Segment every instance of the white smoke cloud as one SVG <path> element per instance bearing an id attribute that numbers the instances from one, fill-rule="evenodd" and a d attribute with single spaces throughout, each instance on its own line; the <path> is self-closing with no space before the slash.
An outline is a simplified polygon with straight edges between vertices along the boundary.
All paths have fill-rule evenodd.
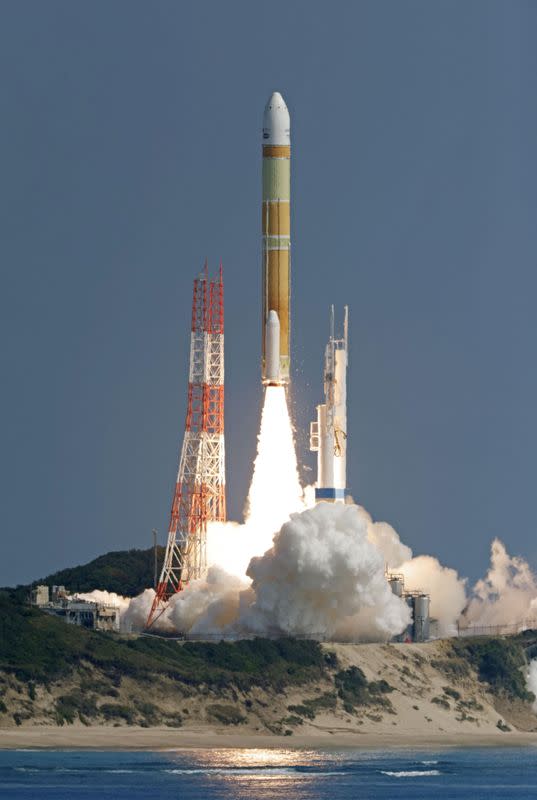
<path id="1" fill-rule="evenodd" d="M 399 536 L 392 526 L 385 522 L 373 522 L 371 518 L 365 509 L 361 509 L 363 514 L 367 517 L 368 523 L 368 536 L 369 540 L 380 552 L 383 556 L 386 566 L 389 571 L 394 571 L 403 563 L 412 558 L 412 550 L 401 542 Z"/>
<path id="2" fill-rule="evenodd" d="M 155 595 L 154 589 L 148 588 L 139 595 L 131 599 L 128 608 L 121 613 L 120 624 L 121 630 L 125 632 L 138 631 L 143 630 L 148 618 L 149 613 L 151 609 Z M 171 630 L 172 626 L 166 624 L 167 613 L 159 621 L 159 630 Z"/>
<path id="3" fill-rule="evenodd" d="M 168 620 L 176 630 L 193 634 L 209 634 L 222 633 L 230 628 L 236 621 L 239 609 L 239 599 L 241 590 L 248 589 L 248 583 L 235 576 L 230 575 L 220 568 L 213 566 L 209 570 L 206 578 L 192 582 L 186 591 L 181 592 L 174 596 L 170 602 Z"/>
<path id="4" fill-rule="evenodd" d="M 258 536 L 252 523 L 227 523 L 209 527 L 209 539 L 212 564 L 205 579 L 193 581 L 187 589 L 172 598 L 168 607 L 154 625 L 154 630 L 195 635 L 314 635 L 327 640 L 352 641 L 385 640 L 402 631 L 410 621 L 407 605 L 393 595 L 385 579 L 385 564 L 404 575 L 406 589 L 423 591 L 431 596 L 431 617 L 438 619 L 440 636 L 454 635 L 457 621 L 461 618 L 463 626 L 511 625 L 516 622 L 534 626 L 537 615 L 537 578 L 524 559 L 510 556 L 500 540 L 494 540 L 491 549 L 491 565 L 486 577 L 477 582 L 468 602 L 466 580 L 431 556 L 412 557 L 412 551 L 401 542 L 396 531 L 388 523 L 374 522 L 364 508 L 355 505 L 323 503 L 293 515 L 275 535 L 264 553 L 258 550 L 267 542 L 266 527 Z M 100 590 L 79 594 L 80 598 L 119 606 L 122 631 L 143 630 L 154 598 L 154 589 L 148 589 L 133 599 Z M 537 666 L 532 665 L 529 676 L 537 693 Z"/>
<path id="5" fill-rule="evenodd" d="M 407 605 L 391 592 L 384 575 L 384 556 L 368 538 L 370 519 L 363 509 L 356 506 L 322 503 L 311 509 L 293 515 L 275 536 L 271 547 L 262 555 L 252 558 L 243 579 L 225 572 L 221 567 L 211 566 L 205 579 L 192 582 L 186 590 L 173 597 L 165 613 L 157 622 L 156 629 L 170 628 L 192 635 L 309 635 L 345 641 L 387 640 L 404 629 L 411 618 Z M 134 600 L 124 618 L 124 624 L 135 628 L 145 622 L 154 594 L 149 590 Z M 221 526 L 220 535 L 228 539 L 245 534 L 234 526 Z"/>
<path id="6" fill-rule="evenodd" d="M 438 631 L 440 636 L 454 635 L 456 628 L 456 624 L 466 603 L 466 580 L 459 577 L 454 569 L 441 565 L 436 558 L 426 555 L 415 557 L 399 566 L 399 571 L 404 575 L 406 587 L 415 591 L 420 590 L 430 595 L 430 615 L 438 621 Z"/>
<path id="7" fill-rule="evenodd" d="M 472 590 L 472 596 L 464 615 L 465 625 L 486 626 L 496 626 L 516 624 L 530 626 L 537 620 L 537 577 L 528 564 L 523 558 L 509 555 L 503 543 L 495 538 L 491 545 L 491 562 L 487 575 L 476 583 Z"/>
<path id="8" fill-rule="evenodd" d="M 74 598 L 102 604 L 115 606 L 120 609 L 120 614 L 125 612 L 128 608 L 131 599 L 115 593 L 97 589 L 87 593 L 77 593 L 71 596 Z"/>
<path id="9" fill-rule="evenodd" d="M 323 503 L 292 517 L 275 537 L 273 547 L 262 556 L 251 560 L 247 574 L 252 580 L 250 602 L 242 606 L 238 623 L 241 628 L 259 633 L 272 633 L 320 635 L 325 639 L 353 640 L 386 639 L 402 631 L 410 619 L 407 605 L 392 593 L 385 579 L 383 555 L 368 539 L 367 518 L 357 506 Z"/>

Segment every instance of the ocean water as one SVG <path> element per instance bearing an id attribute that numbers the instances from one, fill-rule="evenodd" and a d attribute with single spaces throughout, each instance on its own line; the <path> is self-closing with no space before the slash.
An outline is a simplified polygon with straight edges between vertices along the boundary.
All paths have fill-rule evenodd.
<path id="1" fill-rule="evenodd" d="M 377 752 L 358 750 L 227 749 L 144 752 L 48 751 L 0 751 L 0 798 L 18 799 L 52 799 L 91 798 L 97 800 L 120 799 L 211 800 L 215 798 L 232 798 L 236 800 L 362 800 L 366 798 L 488 798 L 537 798 L 537 748 L 520 748 Z"/>

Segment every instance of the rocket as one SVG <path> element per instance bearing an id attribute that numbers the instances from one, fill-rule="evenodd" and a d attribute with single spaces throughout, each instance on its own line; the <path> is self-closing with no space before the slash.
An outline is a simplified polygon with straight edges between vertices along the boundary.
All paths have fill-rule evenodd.
<path id="1" fill-rule="evenodd" d="M 283 385 L 289 383 L 290 365 L 290 131 L 290 115 L 281 93 L 273 92 L 264 110 L 262 149 L 262 371 L 262 380 L 265 385 Z"/>
<path id="2" fill-rule="evenodd" d="M 325 352 L 323 375 L 325 402 L 317 406 L 317 419 L 310 424 L 310 450 L 317 452 L 317 479 L 315 493 L 316 502 L 344 502 L 348 492 L 346 485 L 346 458 L 347 448 L 346 379 L 348 360 L 348 306 L 344 307 L 343 337 L 337 339 L 334 332 L 334 309 L 332 305 L 330 317 L 330 336 Z"/>

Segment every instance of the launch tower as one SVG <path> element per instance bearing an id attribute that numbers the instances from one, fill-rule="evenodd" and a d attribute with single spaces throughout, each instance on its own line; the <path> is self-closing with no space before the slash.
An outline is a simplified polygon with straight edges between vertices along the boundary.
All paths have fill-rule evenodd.
<path id="1" fill-rule="evenodd" d="M 189 581 L 203 577 L 207 570 L 206 535 L 208 521 L 226 521 L 225 488 L 224 405 L 224 314 L 222 265 L 217 279 L 209 279 L 206 263 L 204 270 L 194 281 L 192 312 L 188 403 L 185 430 L 171 512 L 165 557 L 153 604 L 146 625 L 147 630 L 163 612 L 171 596 L 182 590 Z"/>

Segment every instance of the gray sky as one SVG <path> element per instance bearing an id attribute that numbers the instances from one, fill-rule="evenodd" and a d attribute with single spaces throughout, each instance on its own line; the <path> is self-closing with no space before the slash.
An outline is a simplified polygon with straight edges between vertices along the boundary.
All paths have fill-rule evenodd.
<path id="1" fill-rule="evenodd" d="M 372 2 L 108 2 L 3 0 L 0 15 L 0 260 L 3 276 L 1 297 L 3 530 L 0 584 L 26 581 L 115 549 L 149 546 L 152 526 L 164 540 L 184 423 L 192 278 L 207 257 L 214 268 L 223 257 L 226 295 L 226 412 L 228 503 L 232 517 L 240 515 L 250 476 L 259 416 L 260 262 L 260 132 L 264 103 L 273 89 L 282 91 L 293 117 L 293 232 L 294 402 L 301 462 L 312 464 L 304 430 L 321 395 L 321 357 L 327 333 L 328 303 L 351 305 L 351 356 L 349 396 L 350 489 L 376 518 L 390 521 L 416 553 L 430 552 L 474 579 L 485 569 L 493 535 L 537 566 L 534 505 L 537 443 L 536 299 L 537 265 L 537 3 L 520 1 Z"/>

